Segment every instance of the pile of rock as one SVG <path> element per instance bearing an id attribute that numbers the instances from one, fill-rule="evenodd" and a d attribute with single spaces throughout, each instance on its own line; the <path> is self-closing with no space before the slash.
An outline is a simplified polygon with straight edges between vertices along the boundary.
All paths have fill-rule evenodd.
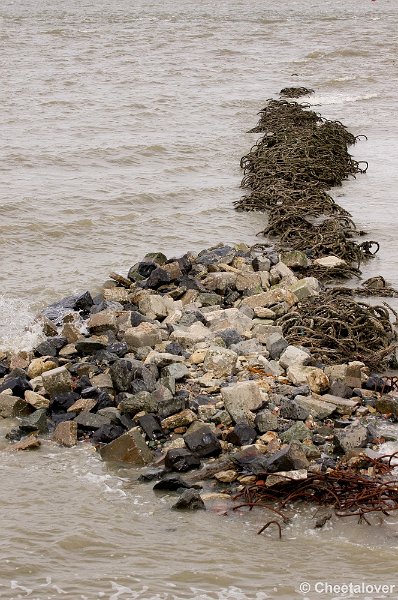
<path id="1" fill-rule="evenodd" d="M 379 442 L 380 435 L 369 420 L 378 410 L 398 418 L 398 400 L 375 391 L 379 382 L 373 378 L 368 385 L 369 371 L 363 363 L 355 362 L 330 366 L 316 364 L 306 349 L 288 344 L 277 321 L 301 300 L 320 293 L 320 283 L 313 277 L 299 279 L 274 251 L 258 247 L 222 245 L 169 261 L 162 253 L 149 254 L 130 269 L 127 278 L 114 274 L 95 298 L 89 292 L 65 299 L 47 308 L 41 317 L 46 338 L 31 352 L 0 356 L 0 417 L 18 417 L 18 424 L 6 434 L 17 449 L 38 446 L 37 434 L 50 434 L 54 441 L 69 447 L 91 438 L 104 460 L 143 465 L 154 462 L 165 465 L 156 474 L 183 472 L 202 467 L 199 477 L 212 476 L 221 483 L 246 482 L 261 473 L 296 472 L 295 477 L 304 477 L 307 470 L 333 465 L 341 456 Z"/>

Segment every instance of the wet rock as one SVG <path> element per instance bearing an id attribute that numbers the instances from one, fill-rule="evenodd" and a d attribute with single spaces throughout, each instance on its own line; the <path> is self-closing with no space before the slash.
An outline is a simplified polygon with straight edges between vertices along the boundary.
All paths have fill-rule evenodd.
<path id="1" fill-rule="evenodd" d="M 222 483 L 231 483 L 235 481 L 238 477 L 238 472 L 232 469 L 228 469 L 230 470 L 220 471 L 214 474 L 214 478 L 218 481 Z"/>
<path id="2" fill-rule="evenodd" d="M 365 447 L 368 439 L 368 432 L 366 428 L 359 423 L 353 423 L 353 424 L 340 430 L 336 431 L 333 440 L 337 452 L 342 452 L 346 453 L 354 448 Z"/>
<path id="3" fill-rule="evenodd" d="M 55 357 L 62 348 L 68 343 L 66 338 L 62 336 L 56 336 L 49 338 L 41 343 L 35 347 L 35 353 L 40 356 L 50 356 Z"/>
<path id="4" fill-rule="evenodd" d="M 47 420 L 46 409 L 39 409 L 32 413 L 28 416 L 21 419 L 19 426 L 20 431 L 24 433 L 29 433 L 34 431 L 38 431 L 40 433 L 46 433 L 48 430 L 48 425 Z"/>
<path id="5" fill-rule="evenodd" d="M 65 366 L 61 366 L 51 370 L 47 371 L 42 374 L 42 379 L 43 385 L 47 393 L 53 398 L 58 395 L 72 390 L 72 378 L 70 373 Z"/>
<path id="6" fill-rule="evenodd" d="M 153 397 L 150 393 L 145 391 L 142 391 L 136 394 L 131 394 L 125 393 L 121 394 L 119 400 L 118 407 L 121 412 L 126 413 L 132 417 L 133 417 L 138 413 L 142 411 L 149 412 L 156 412 L 156 403 Z"/>
<path id="7" fill-rule="evenodd" d="M 169 449 L 165 457 L 165 464 L 166 468 L 179 472 L 185 472 L 189 470 L 194 469 L 199 467 L 201 463 L 200 458 L 196 456 L 186 448 L 179 448 L 175 449 Z"/>
<path id="8" fill-rule="evenodd" d="M 301 469 L 297 470 L 285 471 L 280 471 L 275 474 L 272 474 L 268 476 L 265 483 L 266 487 L 271 487 L 280 483 L 285 483 L 291 481 L 302 481 L 308 479 L 308 471 L 305 469 Z"/>
<path id="9" fill-rule="evenodd" d="M 33 390 L 31 385 L 26 378 L 26 376 L 13 376 L 13 372 L 9 374 L 0 385 L 0 394 L 6 390 L 10 390 L 14 396 L 17 396 L 23 398 L 26 390 Z"/>
<path id="10" fill-rule="evenodd" d="M 145 442 L 145 440 L 137 428 L 134 428 L 107 444 L 99 450 L 100 455 L 103 460 L 108 461 L 133 464 L 133 465 L 142 466 L 147 464 L 153 461 L 154 454 L 148 447 Z"/>
<path id="11" fill-rule="evenodd" d="M 22 399 L 18 397 L 5 393 L 0 393 L 0 417 L 4 418 L 26 416 L 24 415 L 29 415 L 32 409 L 30 405 Z"/>
<path id="12" fill-rule="evenodd" d="M 206 372 L 211 371 L 216 379 L 217 378 L 227 377 L 234 373 L 238 356 L 236 353 L 231 350 L 224 348 L 213 346 L 215 347 L 210 347 L 206 354 L 203 366 Z"/>
<path id="13" fill-rule="evenodd" d="M 176 491 L 180 489 L 189 489 L 195 486 L 188 483 L 179 476 L 174 474 L 167 474 L 153 486 L 153 491 Z"/>
<path id="14" fill-rule="evenodd" d="M 92 436 L 92 441 L 95 443 L 103 443 L 107 444 L 114 440 L 118 438 L 125 433 L 125 429 L 123 426 L 113 423 L 109 423 L 100 426 L 99 428 L 95 430 Z"/>
<path id="15" fill-rule="evenodd" d="M 164 437 L 164 433 L 156 416 L 152 414 L 148 414 L 141 416 L 138 420 L 140 426 L 144 431 L 147 437 L 151 440 L 156 440 Z"/>
<path id="16" fill-rule="evenodd" d="M 97 429 L 106 424 L 110 424 L 111 420 L 110 416 L 106 416 L 88 412 L 82 412 L 73 419 L 77 424 L 79 428 L 88 431 L 92 431 Z"/>
<path id="17" fill-rule="evenodd" d="M 93 336 L 86 338 L 82 338 L 76 341 L 74 345 L 79 355 L 84 356 L 90 356 L 101 350 L 105 350 L 108 344 L 108 340 L 107 336 Z"/>
<path id="18" fill-rule="evenodd" d="M 382 414 L 386 414 L 391 415 L 396 419 L 398 419 L 398 399 L 393 397 L 385 396 L 381 396 L 375 403 L 375 407 L 378 412 Z"/>
<path id="19" fill-rule="evenodd" d="M 255 440 L 257 436 L 256 430 L 252 427 L 244 423 L 239 423 L 226 435 L 226 441 L 233 444 L 237 446 L 242 446 L 252 444 Z"/>
<path id="20" fill-rule="evenodd" d="M 221 444 L 208 425 L 198 423 L 193 425 L 183 437 L 186 445 L 190 451 L 201 457 L 207 457 L 220 455 L 221 450 Z"/>
<path id="21" fill-rule="evenodd" d="M 144 366 L 141 362 L 136 360 L 118 359 L 112 365 L 110 369 L 110 374 L 114 389 L 118 392 L 136 392 L 145 391 L 152 392 L 156 386 L 156 379 L 150 369 Z"/>
<path id="22" fill-rule="evenodd" d="M 281 449 L 266 460 L 267 468 L 270 472 L 288 471 L 306 469 L 308 468 L 309 462 L 299 442 L 293 441 L 288 446 Z"/>
<path id="23" fill-rule="evenodd" d="M 205 510 L 206 508 L 204 503 L 198 491 L 193 489 L 188 489 L 183 492 L 177 501 L 172 507 L 172 509 L 179 510 Z"/>
<path id="24" fill-rule="evenodd" d="M 255 382 L 249 381 L 241 382 L 234 385 L 222 388 L 221 393 L 225 407 L 231 417 L 236 423 L 243 422 L 253 426 L 254 423 L 254 415 L 252 411 L 254 411 L 260 408 L 264 400 L 259 388 Z"/>
<path id="25" fill-rule="evenodd" d="M 52 440 L 59 444 L 63 446 L 70 447 L 74 447 L 77 443 L 77 424 L 73 421 L 65 421 L 58 424 L 53 432 L 52 436 Z"/>
<path id="26" fill-rule="evenodd" d="M 41 444 L 40 440 L 34 435 L 30 435 L 19 442 L 15 444 L 14 444 L 9 448 L 13 451 L 33 450 L 38 448 L 42 445 Z"/>

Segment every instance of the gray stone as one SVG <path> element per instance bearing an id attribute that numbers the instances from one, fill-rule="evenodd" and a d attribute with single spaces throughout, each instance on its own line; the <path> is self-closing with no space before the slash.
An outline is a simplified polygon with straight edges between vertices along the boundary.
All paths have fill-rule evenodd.
<path id="1" fill-rule="evenodd" d="M 19 426 L 20 431 L 28 433 L 35 431 L 37 431 L 40 433 L 46 433 L 48 430 L 48 425 L 47 420 L 46 409 L 39 409 L 34 412 L 28 416 L 21 419 Z"/>
<path id="2" fill-rule="evenodd" d="M 303 441 L 307 439 L 312 439 L 312 433 L 305 424 L 301 421 L 297 421 L 295 424 L 286 431 L 280 434 L 280 438 L 283 443 L 286 443 L 294 441 Z"/>
<path id="3" fill-rule="evenodd" d="M 177 501 L 172 507 L 172 509 L 179 510 L 205 510 L 206 508 L 204 503 L 198 491 L 193 489 L 187 489 L 182 493 L 180 497 Z"/>
<path id="4" fill-rule="evenodd" d="M 278 326 L 261 323 L 255 323 L 253 327 L 252 334 L 261 344 L 266 344 L 271 335 L 276 334 L 283 336 L 282 327 Z"/>
<path id="5" fill-rule="evenodd" d="M 166 366 L 162 369 L 162 376 L 171 376 L 176 380 L 180 380 L 186 377 L 190 373 L 186 365 L 180 362 L 176 362 L 178 363 L 173 363 Z"/>
<path id="6" fill-rule="evenodd" d="M 281 354 L 286 348 L 288 345 L 288 343 L 283 336 L 278 333 L 272 333 L 266 341 L 266 346 L 271 358 L 275 360 L 279 358 Z"/>
<path id="7" fill-rule="evenodd" d="M 307 256 L 304 252 L 298 251 L 288 251 L 281 254 L 281 260 L 288 268 L 307 267 L 309 264 L 309 260 Z"/>
<path id="8" fill-rule="evenodd" d="M 192 325 L 188 327 L 184 327 L 178 328 L 170 334 L 170 339 L 178 342 L 185 347 L 189 347 L 197 343 L 213 339 L 216 335 L 212 332 L 200 322 L 197 322 Z"/>
<path id="9" fill-rule="evenodd" d="M 277 430 L 278 426 L 278 416 L 268 409 L 264 409 L 257 413 L 255 419 L 255 425 L 260 433 L 265 433 L 269 431 L 273 431 Z"/>
<path id="10" fill-rule="evenodd" d="M 209 273 L 207 277 L 201 282 L 207 290 L 211 291 L 224 292 L 228 288 L 234 288 L 236 283 L 237 274 L 232 272 L 216 272 L 212 273 Z"/>
<path id="11" fill-rule="evenodd" d="M 252 411 L 254 411 L 260 408 L 264 400 L 259 388 L 254 381 L 247 381 L 245 382 L 241 382 L 234 385 L 222 388 L 221 391 L 222 398 L 226 409 L 232 418 L 236 423 L 243 422 L 253 426 L 254 422 L 254 415 Z"/>
<path id="12" fill-rule="evenodd" d="M 61 366 L 42 373 L 42 379 L 43 385 L 46 391 L 52 398 L 59 394 L 66 392 L 72 391 L 72 378 L 70 373 L 65 366 Z"/>
<path id="13" fill-rule="evenodd" d="M 340 414 L 345 414 L 349 415 L 352 414 L 361 401 L 359 397 L 358 400 L 353 400 L 345 399 L 329 394 L 325 394 L 321 396 L 322 401 L 329 403 L 334 405 L 336 411 Z"/>
<path id="14" fill-rule="evenodd" d="M 118 409 L 123 413 L 125 413 L 133 417 L 138 413 L 142 411 L 149 412 L 156 412 L 158 404 L 156 400 L 151 393 L 145 391 L 141 391 L 136 394 L 132 394 L 124 393 L 123 398 L 118 405 Z"/>
<path id="15" fill-rule="evenodd" d="M 215 378 L 227 377 L 234 373 L 238 356 L 233 350 L 215 346 L 214 347 L 210 347 L 206 354 L 203 365 L 205 372 L 211 371 Z"/>
<path id="16" fill-rule="evenodd" d="M 148 447 L 145 442 L 145 440 L 137 428 L 134 428 L 109 443 L 99 450 L 102 460 L 123 463 L 127 463 L 139 466 L 145 465 L 153 461 L 154 454 Z"/>
<path id="17" fill-rule="evenodd" d="M 297 282 L 290 286 L 290 289 L 298 299 L 300 301 L 301 301 L 309 297 L 319 295 L 320 290 L 320 286 L 319 282 L 316 278 L 312 277 L 309 277 L 298 280 Z"/>
<path id="18" fill-rule="evenodd" d="M 97 429 L 103 425 L 110 424 L 112 420 L 110 416 L 105 416 L 103 415 L 82 411 L 74 420 L 81 429 L 87 430 L 91 431 Z"/>
<path id="19" fill-rule="evenodd" d="M 292 345 L 288 345 L 285 349 L 281 355 L 279 359 L 279 363 L 282 368 L 287 369 L 294 364 L 308 365 L 311 360 L 311 356 L 309 352 Z"/>
<path id="20" fill-rule="evenodd" d="M 328 403 L 318 399 L 311 396 L 306 396 L 298 395 L 294 398 L 296 405 L 308 411 L 308 413 L 316 419 L 322 420 L 330 416 L 335 410 L 335 405 Z"/>
<path id="21" fill-rule="evenodd" d="M 231 345 L 230 349 L 237 353 L 238 355 L 247 356 L 253 354 L 257 354 L 264 352 L 264 348 L 261 343 L 260 343 L 255 339 L 250 339 L 242 341 L 236 344 Z"/>
<path id="22" fill-rule="evenodd" d="M 109 342 L 107 336 L 92 336 L 87 338 L 81 338 L 75 342 L 74 346 L 79 355 L 90 356 L 97 352 L 106 348 Z"/>
<path id="23" fill-rule="evenodd" d="M 292 441 L 287 447 L 283 448 L 269 457 L 267 460 L 267 468 L 271 473 L 283 471 L 299 470 L 308 468 L 309 462 L 304 452 L 300 443 L 296 441 Z"/>
<path id="24" fill-rule="evenodd" d="M 0 393 L 0 417 L 6 418 L 11 417 L 18 417 L 30 414 L 32 408 L 27 402 L 20 398 L 6 393 Z"/>
<path id="25" fill-rule="evenodd" d="M 116 312 L 114 311 L 105 310 L 99 312 L 92 315 L 91 316 L 87 324 L 87 326 L 91 334 L 98 335 L 102 334 L 109 331 L 117 331 L 117 325 Z M 76 337 L 74 334 L 71 339 L 67 340 L 71 343 L 73 343 L 79 340 L 80 336 Z"/>
<path id="26" fill-rule="evenodd" d="M 296 401 L 296 399 L 290 399 L 286 397 L 283 397 L 280 404 L 280 416 L 286 419 L 299 420 L 303 421 L 309 416 L 310 412 L 308 408 L 304 406 L 299 402 Z"/>
<path id="27" fill-rule="evenodd" d="M 340 430 L 336 430 L 333 440 L 337 452 L 342 452 L 346 453 L 354 448 L 365 447 L 368 439 L 368 433 L 367 428 L 358 423 L 355 423 Z"/>

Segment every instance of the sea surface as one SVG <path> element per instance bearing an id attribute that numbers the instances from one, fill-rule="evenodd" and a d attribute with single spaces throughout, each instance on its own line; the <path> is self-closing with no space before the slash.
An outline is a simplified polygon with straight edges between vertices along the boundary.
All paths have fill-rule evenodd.
<path id="1" fill-rule="evenodd" d="M 337 201 L 352 213 L 354 221 L 382 246 L 378 255 L 364 269 L 364 277 L 381 275 L 398 288 L 397 192 L 398 188 L 398 0 L 281 0 L 277 2 L 136 0 L 2 0 L 0 12 L 0 347 L 29 348 L 39 335 L 31 318 L 45 304 L 75 292 L 97 289 L 113 270 L 123 274 L 148 251 L 162 250 L 170 257 L 221 242 L 257 243 L 256 233 L 264 228 L 265 215 L 234 213 L 232 203 L 241 197 L 239 161 L 258 136 L 245 133 L 257 123 L 257 112 L 285 86 L 304 85 L 317 91 L 307 99 L 324 117 L 341 120 L 355 135 L 367 134 L 351 151 L 357 159 L 369 161 L 368 172 L 332 191 Z M 200 514 L 181 515 L 169 510 L 174 498 L 154 496 L 150 486 L 138 485 L 136 470 L 113 470 L 101 463 L 88 445 L 64 451 L 47 442 L 33 454 L 0 453 L 0 598 L 146 600 L 212 599 L 398 598 L 396 566 L 398 523 L 392 516 L 370 527 L 343 520 L 314 531 L 312 511 L 302 509 L 280 541 L 272 528 L 257 536 L 256 532 L 269 517 L 263 513 L 227 513 L 216 503 Z M 397 586 L 391 593 L 372 591 L 351 595 L 324 591 L 323 582 Z M 311 592 L 299 591 L 300 582 L 309 582 Z"/>

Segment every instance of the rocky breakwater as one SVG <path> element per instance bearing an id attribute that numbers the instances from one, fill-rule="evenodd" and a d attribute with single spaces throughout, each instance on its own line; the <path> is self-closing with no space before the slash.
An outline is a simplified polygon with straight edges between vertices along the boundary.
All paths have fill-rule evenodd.
<path id="1" fill-rule="evenodd" d="M 398 420 L 398 400 L 381 378 L 372 374 L 364 361 L 355 360 L 356 346 L 351 344 L 352 360 L 330 361 L 330 348 L 319 346 L 316 358 L 305 346 L 289 343 L 289 333 L 279 323 L 316 299 L 319 304 L 325 293 L 315 277 L 298 278 L 275 251 L 262 247 L 219 245 L 196 254 L 190 253 L 170 261 L 161 253 L 151 253 L 130 269 L 127 278 L 113 273 L 97 297 L 87 293 L 65 299 L 47 308 L 41 316 L 45 338 L 32 351 L 2 355 L 0 366 L 0 416 L 10 424 L 7 436 L 10 450 L 37 448 L 43 437 L 68 447 L 91 439 L 103 460 L 139 465 L 156 464 L 142 478 L 157 478 L 156 489 L 189 489 L 176 507 L 203 505 L 192 485 L 210 478 L 212 484 L 234 492 L 259 480 L 271 486 L 282 479 L 299 480 L 349 461 L 373 459 L 372 447 L 377 447 L 383 437 L 374 422 L 378 412 Z M 393 328 L 371 311 L 368 324 L 378 331 L 382 349 L 390 346 L 394 336 Z M 330 340 L 333 359 L 340 355 Z M 337 344 L 344 346 L 344 328 Z M 184 479 L 178 474 L 194 471 Z M 308 338 L 308 330 L 303 330 L 303 341 Z"/>

